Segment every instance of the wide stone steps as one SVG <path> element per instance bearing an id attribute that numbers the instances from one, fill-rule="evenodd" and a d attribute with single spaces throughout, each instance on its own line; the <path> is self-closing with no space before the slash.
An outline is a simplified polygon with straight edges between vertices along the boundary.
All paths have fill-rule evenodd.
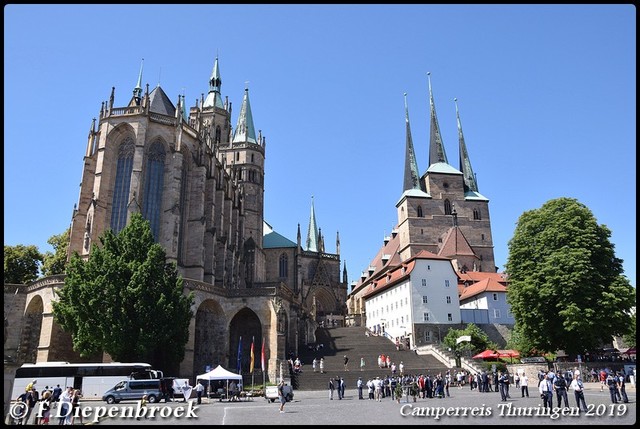
<path id="1" fill-rule="evenodd" d="M 380 354 L 389 355 L 391 361 L 398 367 L 402 360 L 405 374 L 417 374 L 421 373 L 434 375 L 440 372 L 444 373 L 447 369 L 441 362 L 429 355 L 417 355 L 413 351 L 403 350 L 396 350 L 395 344 L 388 339 L 380 336 L 366 336 L 364 328 L 360 327 L 341 327 L 337 328 L 319 328 L 316 333 L 317 342 L 324 345 L 318 350 L 302 350 L 299 357 L 303 365 L 303 373 L 292 376 L 292 383 L 295 389 L 302 390 L 327 390 L 329 378 L 342 377 L 345 381 L 347 389 L 355 389 L 358 377 L 362 377 L 365 382 L 370 378 L 391 376 L 391 368 L 378 368 L 377 360 Z M 324 357 L 324 374 L 319 373 L 319 365 L 315 374 L 311 365 L 315 356 L 319 360 Z M 349 356 L 348 371 L 344 370 L 344 355 Z M 361 357 L 365 358 L 365 366 L 363 371 L 359 370 Z M 399 374 L 399 367 L 395 373 Z"/>

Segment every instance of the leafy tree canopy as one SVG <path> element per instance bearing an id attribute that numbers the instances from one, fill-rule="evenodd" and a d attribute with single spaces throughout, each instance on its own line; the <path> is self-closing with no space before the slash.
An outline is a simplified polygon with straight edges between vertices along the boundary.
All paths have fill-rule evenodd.
<path id="1" fill-rule="evenodd" d="M 4 284 L 25 284 L 35 280 L 38 278 L 39 267 L 43 257 L 35 245 L 24 245 L 20 244 L 15 246 L 4 245 Z"/>
<path id="2" fill-rule="evenodd" d="M 444 345 L 449 348 L 457 354 L 462 355 L 472 355 L 487 349 L 497 349 L 497 344 L 489 340 L 489 336 L 476 325 L 470 322 L 463 330 L 451 329 L 449 330 L 443 340 Z M 471 342 L 464 341 L 457 344 L 456 341 L 460 336 L 471 336 Z"/>
<path id="3" fill-rule="evenodd" d="M 188 338 L 188 327 L 193 314 L 191 308 L 194 298 L 193 293 L 184 296 L 182 278 L 178 276 L 175 264 L 166 264 L 166 256 L 162 247 L 154 241 L 148 222 L 140 214 L 134 213 L 129 224 L 116 235 L 109 229 L 100 237 L 101 246 L 93 246 L 89 258 L 85 261 L 76 252 L 68 263 L 65 284 L 58 292 L 59 300 L 53 303 L 54 318 L 64 330 L 72 334 L 74 349 L 83 356 L 90 356 L 97 352 L 107 352 L 115 361 L 130 362 L 143 361 L 167 372 L 175 371 L 183 359 Z"/>
<path id="4" fill-rule="evenodd" d="M 53 247 L 54 252 L 46 252 L 43 256 L 42 276 L 46 276 L 60 274 L 64 274 L 65 272 L 67 261 L 67 253 L 69 242 L 70 227 L 67 230 L 60 234 L 51 236 L 47 242 Z"/>
<path id="5" fill-rule="evenodd" d="M 523 213 L 519 219 L 513 236 L 509 243 L 509 253 L 506 269 L 509 281 L 508 298 L 516 322 L 514 334 L 523 351 L 536 349 L 540 353 L 564 350 L 570 354 L 580 354 L 599 347 L 604 343 L 610 343 L 612 335 L 622 335 L 629 331 L 630 323 L 629 311 L 635 304 L 635 290 L 623 274 L 622 260 L 615 257 L 614 246 L 609 240 L 611 233 L 607 227 L 598 223 L 588 208 L 573 198 L 559 198 L 547 202 L 541 208 Z"/>

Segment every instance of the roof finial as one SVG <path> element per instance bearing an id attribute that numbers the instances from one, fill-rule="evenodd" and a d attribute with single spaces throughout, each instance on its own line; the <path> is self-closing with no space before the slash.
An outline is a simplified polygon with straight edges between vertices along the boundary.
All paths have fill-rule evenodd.
<path id="1" fill-rule="evenodd" d="M 250 81 L 245 81 L 245 91 L 248 91 L 248 85 Z"/>

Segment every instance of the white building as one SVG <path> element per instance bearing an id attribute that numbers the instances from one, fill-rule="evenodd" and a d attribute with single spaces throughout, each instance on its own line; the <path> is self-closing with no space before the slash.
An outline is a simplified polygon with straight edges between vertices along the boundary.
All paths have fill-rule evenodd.
<path id="1" fill-rule="evenodd" d="M 427 251 L 421 251 L 371 283 L 363 296 L 366 312 L 366 327 L 374 333 L 379 333 L 393 340 L 402 341 L 413 346 L 437 342 L 445 335 L 447 330 L 452 327 L 460 328 L 461 320 L 458 293 L 458 277 L 450 259 L 436 255 Z"/>
<path id="2" fill-rule="evenodd" d="M 515 320 L 510 310 L 510 306 L 507 301 L 507 287 L 501 283 L 492 278 L 487 278 L 464 288 L 460 295 L 460 310 L 463 323 L 486 324 L 514 324 Z"/>

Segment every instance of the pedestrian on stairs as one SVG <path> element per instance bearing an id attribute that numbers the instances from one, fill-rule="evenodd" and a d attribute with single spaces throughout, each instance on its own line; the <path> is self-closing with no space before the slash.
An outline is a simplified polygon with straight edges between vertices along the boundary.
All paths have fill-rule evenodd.
<path id="1" fill-rule="evenodd" d="M 365 362 L 364 357 L 361 357 L 360 364 L 360 370 L 363 371 L 365 366 Z"/>

